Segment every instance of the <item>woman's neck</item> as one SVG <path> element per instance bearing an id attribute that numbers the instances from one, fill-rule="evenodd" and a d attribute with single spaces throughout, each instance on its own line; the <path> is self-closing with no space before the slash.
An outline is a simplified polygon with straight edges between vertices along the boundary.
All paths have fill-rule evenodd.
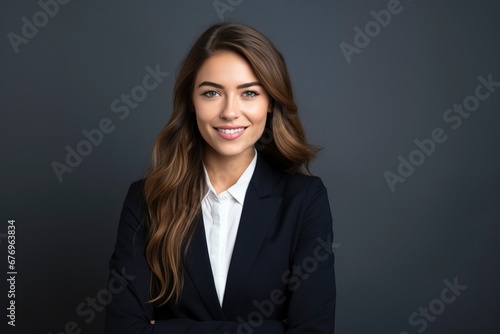
<path id="1" fill-rule="evenodd" d="M 237 156 L 222 156 L 210 149 L 206 151 L 203 160 L 211 183 L 218 195 L 221 192 L 226 190 L 235 184 L 244 172 L 254 158 L 255 152 L 253 148 L 252 149 Z"/>

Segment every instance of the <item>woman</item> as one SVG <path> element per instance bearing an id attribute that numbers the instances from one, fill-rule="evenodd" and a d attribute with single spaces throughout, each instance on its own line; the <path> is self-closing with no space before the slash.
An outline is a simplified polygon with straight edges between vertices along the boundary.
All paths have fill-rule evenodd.
<path id="1" fill-rule="evenodd" d="M 306 143 L 303 129 L 298 118 L 289 76 L 282 56 L 269 40 L 259 32 L 245 25 L 230 23 L 213 25 L 201 35 L 185 58 L 175 84 L 173 107 L 171 118 L 156 140 L 150 169 L 144 179 L 132 184 L 126 197 L 119 225 L 116 246 L 110 264 L 110 285 L 116 288 L 106 312 L 106 333 L 333 333 L 336 298 L 332 246 L 332 221 L 326 189 L 319 177 L 309 176 L 308 165 L 317 150 Z"/>

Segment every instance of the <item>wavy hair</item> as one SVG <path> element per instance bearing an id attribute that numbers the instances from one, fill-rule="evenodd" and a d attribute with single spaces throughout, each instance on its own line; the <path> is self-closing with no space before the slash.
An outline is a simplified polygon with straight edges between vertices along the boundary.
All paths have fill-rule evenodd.
<path id="1" fill-rule="evenodd" d="M 205 187 L 205 178 L 203 168 L 204 141 L 197 126 L 192 98 L 196 74 L 205 60 L 218 51 L 229 51 L 234 52 L 245 58 L 271 99 L 271 112 L 267 117 L 265 131 L 258 143 L 262 154 L 271 164 L 287 173 L 299 172 L 310 175 L 309 164 L 319 149 L 306 143 L 304 131 L 298 117 L 289 74 L 283 57 L 270 40 L 256 30 L 246 25 L 234 23 L 225 23 L 211 26 L 197 39 L 182 63 L 175 84 L 173 96 L 173 107 L 170 119 L 155 141 L 151 163 L 145 178 L 144 191 L 148 212 L 148 230 L 145 254 L 152 272 L 151 281 L 151 302 L 161 306 L 170 301 L 177 303 L 183 289 L 184 258 L 197 222 L 200 218 L 202 191 Z"/>

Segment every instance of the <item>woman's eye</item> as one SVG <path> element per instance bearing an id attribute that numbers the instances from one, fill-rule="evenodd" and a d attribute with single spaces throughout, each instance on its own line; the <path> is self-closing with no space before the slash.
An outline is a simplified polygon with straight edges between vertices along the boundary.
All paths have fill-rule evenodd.
<path id="1" fill-rule="evenodd" d="M 247 91 L 243 93 L 243 96 L 247 98 L 251 98 L 256 96 L 259 94 L 255 91 Z"/>
<path id="2" fill-rule="evenodd" d="M 219 93 L 215 91 L 211 90 L 212 91 L 207 91 L 202 94 L 204 96 L 210 98 L 216 97 Z"/>

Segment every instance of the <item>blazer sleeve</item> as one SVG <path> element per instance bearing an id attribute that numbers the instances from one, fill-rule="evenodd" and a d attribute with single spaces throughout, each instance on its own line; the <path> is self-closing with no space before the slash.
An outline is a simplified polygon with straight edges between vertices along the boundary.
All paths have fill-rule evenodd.
<path id="1" fill-rule="evenodd" d="M 147 302 L 150 298 L 150 285 L 151 271 L 147 263 L 144 253 L 146 236 L 147 236 L 145 222 L 146 212 L 142 192 L 143 183 L 139 181 L 131 185 L 127 194 L 120 217 L 115 248 L 109 264 L 110 273 L 108 282 L 109 292 L 109 302 L 106 307 L 105 326 L 105 334 L 150 334 L 154 333 L 169 334 L 187 333 L 185 334 L 232 334 L 240 333 L 237 322 L 223 321 L 198 321 L 191 319 L 181 319 L 157 320 L 154 325 L 150 325 L 154 312 L 154 306 Z M 264 322 L 262 326 L 254 329 L 254 334 L 284 334 L 285 326 L 282 321 L 269 320 Z"/>
<path id="2" fill-rule="evenodd" d="M 287 276 L 289 297 L 289 304 L 286 334 L 296 334 L 313 333 L 330 334 L 334 333 L 336 292 L 336 287 L 334 271 L 333 234 L 332 218 L 326 189 L 320 178 L 314 177 L 307 187 L 305 203 L 303 209 L 300 230 L 296 248 L 293 257 L 293 263 Z"/>

